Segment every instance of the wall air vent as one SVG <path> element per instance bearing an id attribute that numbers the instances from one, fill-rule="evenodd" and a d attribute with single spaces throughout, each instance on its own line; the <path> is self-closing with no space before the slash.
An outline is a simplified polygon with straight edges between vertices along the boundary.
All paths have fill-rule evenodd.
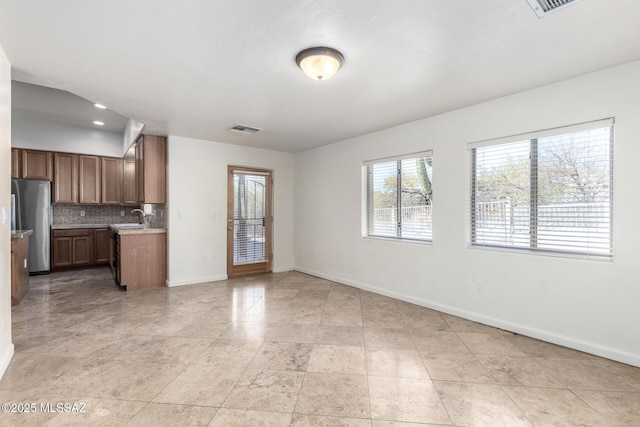
<path id="1" fill-rule="evenodd" d="M 257 133 L 258 132 L 262 130 L 263 129 L 248 126 L 239 124 L 237 124 L 228 129 L 228 131 L 236 133 L 251 134 Z"/>
<path id="2" fill-rule="evenodd" d="M 526 0 L 535 12 L 540 19 L 550 13 L 563 8 L 581 0 Z"/>

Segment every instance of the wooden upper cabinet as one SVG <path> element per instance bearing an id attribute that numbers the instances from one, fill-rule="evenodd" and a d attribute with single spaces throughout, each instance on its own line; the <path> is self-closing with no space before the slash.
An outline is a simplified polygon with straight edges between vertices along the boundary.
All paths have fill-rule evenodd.
<path id="1" fill-rule="evenodd" d="M 137 196 L 136 179 L 136 175 L 135 160 L 124 160 L 123 165 L 123 204 L 129 204 L 136 205 L 138 202 Z"/>
<path id="2" fill-rule="evenodd" d="M 143 139 L 141 138 L 135 146 L 135 169 L 136 201 L 144 203 L 144 150 Z"/>
<path id="3" fill-rule="evenodd" d="M 104 204 L 122 204 L 123 179 L 123 160 L 116 158 L 109 158 L 103 157 L 101 160 L 101 202 Z"/>
<path id="4" fill-rule="evenodd" d="M 136 146 L 135 156 L 136 182 L 138 197 L 138 201 L 142 203 L 166 203 L 166 137 L 148 135 L 144 135 L 140 141 Z"/>
<path id="5" fill-rule="evenodd" d="M 19 303 L 28 291 L 29 277 L 29 237 L 24 238 L 15 238 L 11 239 L 11 302 L 13 306 Z"/>
<path id="6" fill-rule="evenodd" d="M 12 148 L 11 153 L 11 177 L 12 179 L 16 179 L 20 178 L 20 153 L 19 149 L 15 148 Z"/>
<path id="7" fill-rule="evenodd" d="M 54 203 L 67 204 L 78 204 L 78 155 L 65 153 L 54 153 Z"/>
<path id="8" fill-rule="evenodd" d="M 53 153 L 51 152 L 35 150 L 21 150 L 21 176 L 23 179 L 44 180 L 52 181 L 53 177 Z"/>
<path id="9" fill-rule="evenodd" d="M 54 191 L 53 203 L 62 204 L 123 204 L 134 205 L 140 203 L 166 203 L 166 137 L 161 136 L 143 135 L 135 146 L 135 159 L 124 159 L 78 154 L 52 152 L 12 148 L 12 162 L 11 177 L 16 178 L 53 181 Z"/>
<path id="10" fill-rule="evenodd" d="M 101 166 L 100 157 L 96 156 L 78 155 L 79 169 L 79 204 L 99 204 L 101 201 Z"/>

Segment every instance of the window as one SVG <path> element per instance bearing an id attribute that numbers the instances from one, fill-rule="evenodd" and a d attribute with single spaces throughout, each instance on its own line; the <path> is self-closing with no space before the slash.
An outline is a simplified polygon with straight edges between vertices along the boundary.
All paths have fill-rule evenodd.
<path id="1" fill-rule="evenodd" d="M 430 151 L 404 156 L 371 161 L 363 163 L 363 236 L 425 241 L 431 241 L 432 237 L 432 155 Z"/>
<path id="2" fill-rule="evenodd" d="M 551 252 L 560 254 L 611 259 L 613 252 L 612 225 L 611 219 L 613 182 L 613 118 L 594 122 L 493 141 L 470 144 L 471 172 L 470 195 L 470 242 L 472 246 L 524 249 L 537 252 Z"/>

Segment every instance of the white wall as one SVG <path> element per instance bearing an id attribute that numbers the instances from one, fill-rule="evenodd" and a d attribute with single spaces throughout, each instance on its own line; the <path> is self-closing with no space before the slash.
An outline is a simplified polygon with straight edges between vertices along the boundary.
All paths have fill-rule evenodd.
<path id="1" fill-rule="evenodd" d="M 0 47 L 0 379 L 4 373 L 13 355 L 14 347 L 11 341 L 11 248 L 9 215 L 3 212 L 10 212 L 11 146 L 11 70 L 10 65 L 1 46 Z"/>
<path id="2" fill-rule="evenodd" d="M 636 244 L 640 239 L 640 229 L 637 225 L 640 202 L 638 163 L 640 158 L 640 61 L 624 65 L 349 140 L 296 155 L 295 218 L 295 266 L 299 270 L 430 307 L 499 327 L 640 366 L 640 308 L 640 261 Z M 537 255 L 507 253 L 467 248 L 467 185 L 469 172 L 466 157 L 466 143 L 615 116 L 614 262 L 578 260 Z M 420 151 L 433 148 L 434 225 L 432 246 L 361 238 L 361 163 L 366 160 Z M 480 280 L 485 286 L 484 293 L 475 293 L 474 284 Z"/>
<path id="3" fill-rule="evenodd" d="M 168 270 L 168 286 L 174 286 L 226 279 L 226 259 L 227 165 L 234 165 L 263 168 L 273 170 L 274 184 L 274 259 L 273 268 L 274 272 L 293 270 L 293 232 L 294 156 L 290 154 L 174 136 L 169 136 L 168 141 Z M 210 261 L 205 263 L 205 256 L 210 256 Z"/>
<path id="4" fill-rule="evenodd" d="M 104 156 L 123 157 L 123 134 L 119 133 L 77 126 L 55 121 L 48 120 L 37 113 L 14 108 L 12 120 L 12 143 L 13 147 L 97 155 Z"/>

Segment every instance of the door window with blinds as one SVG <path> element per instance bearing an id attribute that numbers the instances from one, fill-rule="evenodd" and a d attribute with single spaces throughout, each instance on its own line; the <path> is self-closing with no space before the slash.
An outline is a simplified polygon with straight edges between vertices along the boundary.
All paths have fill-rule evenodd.
<path id="1" fill-rule="evenodd" d="M 267 176 L 254 173 L 245 173 L 241 171 L 234 173 L 234 233 L 235 237 L 234 254 L 234 263 L 238 264 L 258 262 L 266 260 L 266 205 Z"/>
<path id="2" fill-rule="evenodd" d="M 244 274 L 267 272 L 271 270 L 272 247 L 271 249 L 272 221 L 271 209 L 272 203 L 272 184 L 271 171 L 258 169 L 248 168 L 229 167 L 228 210 L 228 269 L 228 276 L 233 277 Z"/>
<path id="3" fill-rule="evenodd" d="M 432 153 L 428 151 L 410 155 L 364 162 L 363 169 L 363 236 L 431 242 L 432 235 Z"/>
<path id="4" fill-rule="evenodd" d="M 613 118 L 492 141 L 470 144 L 471 175 L 470 190 L 470 242 L 471 246 L 506 248 L 590 258 L 611 259 L 613 255 L 612 210 L 613 178 Z"/>

